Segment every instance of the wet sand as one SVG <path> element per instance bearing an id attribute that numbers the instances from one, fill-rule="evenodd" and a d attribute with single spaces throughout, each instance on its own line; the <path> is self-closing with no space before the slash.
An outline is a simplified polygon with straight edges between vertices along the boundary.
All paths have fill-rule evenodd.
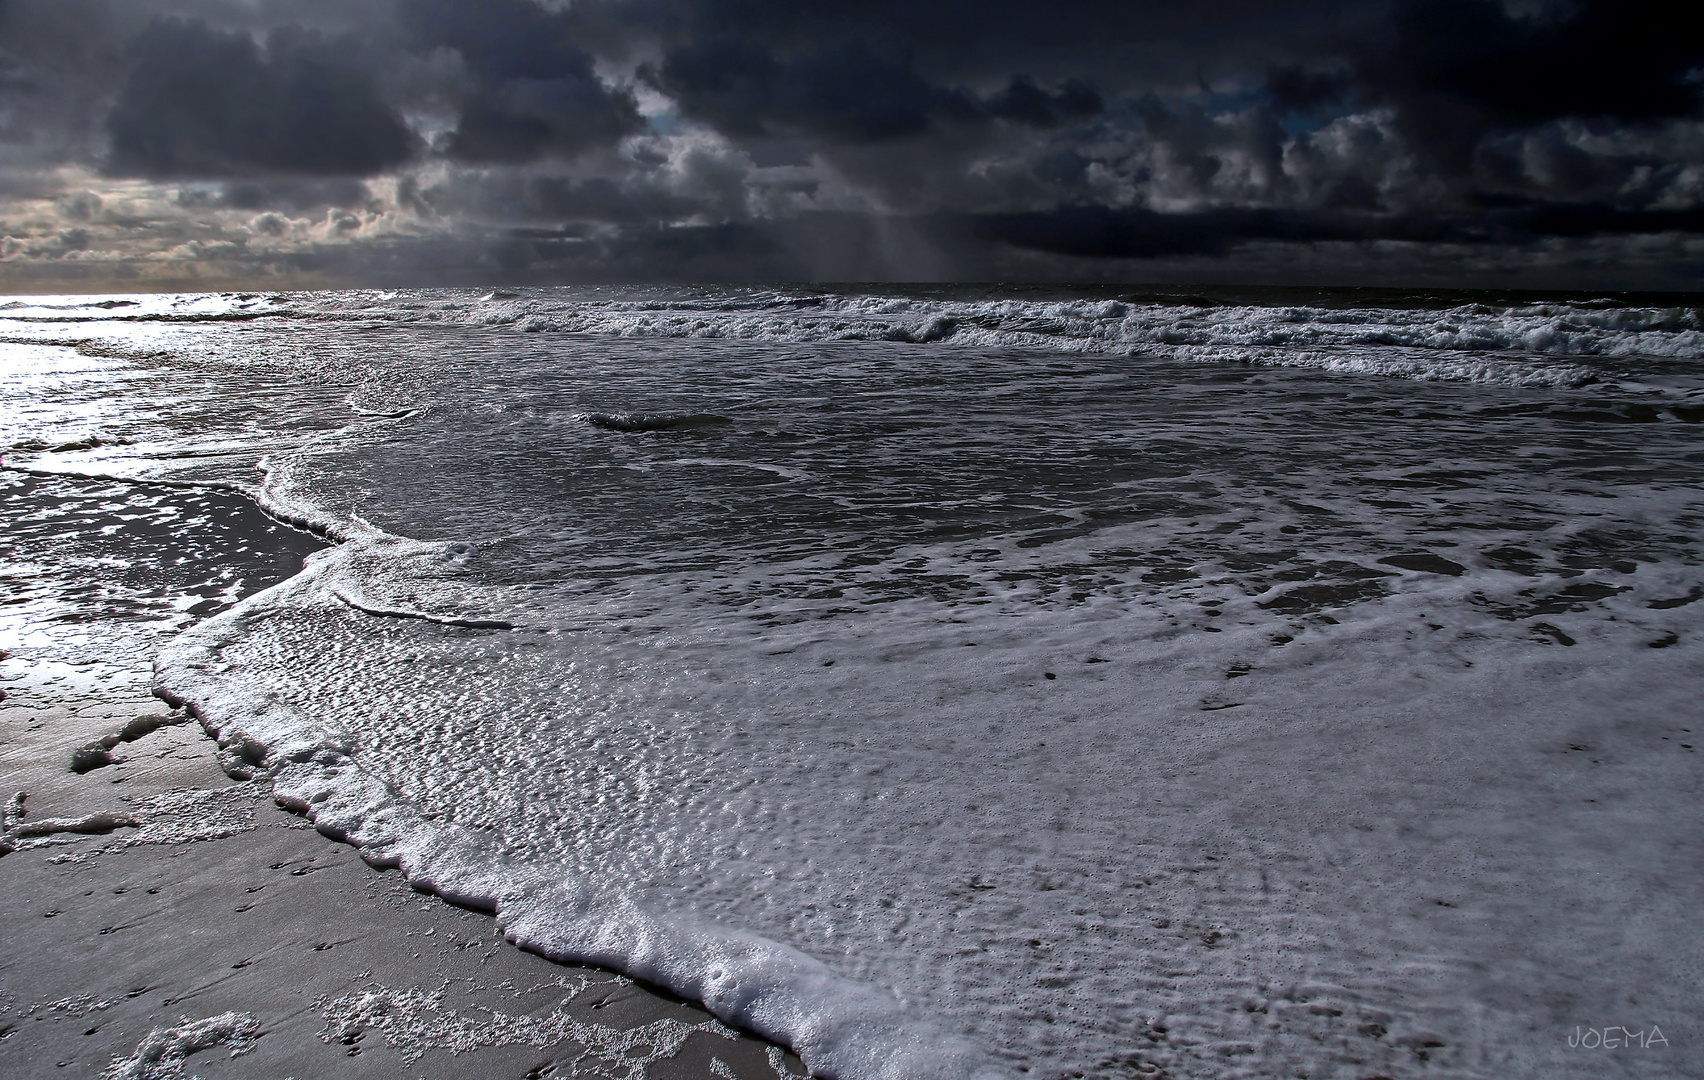
<path id="1" fill-rule="evenodd" d="M 231 781 L 216 764 L 216 748 L 194 721 L 141 694 L 142 673 L 89 669 L 50 681 L 12 657 L 0 710 L 0 792 L 28 794 L 6 816 L 11 852 L 0 862 L 0 1077 L 157 1077 L 191 1073 L 205 1077 L 389 1078 L 609 1077 L 613 1080 L 720 1077 L 755 1080 L 804 1073 L 796 1057 L 722 1025 L 700 1008 L 605 971 L 553 963 L 504 942 L 492 918 L 414 891 L 396 873 L 373 870 L 354 849 L 322 837 L 304 820 L 276 807 L 261 784 Z M 79 748 L 85 764 L 100 761 L 99 745 L 126 727 L 152 730 L 109 751 L 118 760 L 78 775 L 70 766 Z M 51 820 L 105 830 L 109 820 L 136 822 L 93 834 L 41 831 Z"/>
<path id="2" fill-rule="evenodd" d="M 15 652 L 0 659 L 0 1077 L 156 1077 L 182 1075 L 301 1078 L 708 1077 L 766 1080 L 805 1071 L 795 1056 L 717 1023 L 705 1010 L 605 971 L 554 963 L 503 941 L 492 918 L 417 892 L 273 803 L 265 784 L 233 781 L 219 765 L 217 746 L 194 720 L 150 695 L 153 651 L 187 615 L 204 615 L 292 574 L 324 541 L 281 525 L 233 492 L 63 476 L 32 476 L 7 467 L 0 497 L 13 528 L 8 583 L 16 592 L 5 628 Z"/>

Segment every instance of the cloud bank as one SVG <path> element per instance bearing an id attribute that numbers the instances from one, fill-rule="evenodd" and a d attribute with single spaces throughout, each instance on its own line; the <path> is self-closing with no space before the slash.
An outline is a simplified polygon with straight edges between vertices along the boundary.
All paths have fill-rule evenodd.
<path id="1" fill-rule="evenodd" d="M 1646 0 L 1410 0 L 1193 3 L 833 0 L 0 0 L 0 280 L 13 289 L 446 284 L 660 280 L 1161 280 L 1697 289 L 1704 278 L 1704 47 Z"/>

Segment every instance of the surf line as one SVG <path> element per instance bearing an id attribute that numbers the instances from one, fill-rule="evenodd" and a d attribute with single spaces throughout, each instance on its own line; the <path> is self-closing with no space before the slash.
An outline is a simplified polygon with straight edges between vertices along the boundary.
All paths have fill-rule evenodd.
<path id="1" fill-rule="evenodd" d="M 473 629 L 498 630 L 514 630 L 520 627 L 516 624 L 501 620 L 442 616 L 404 609 L 383 608 L 354 599 L 342 587 L 332 586 L 328 590 L 333 597 L 351 608 L 376 617 L 416 619 L 442 625 Z"/>
<path id="2" fill-rule="evenodd" d="M 323 836 L 355 846 L 369 866 L 397 869 L 412 886 L 454 903 L 490 913 L 508 941 L 557 962 L 594 965 L 648 982 L 703 1005 L 718 1019 L 799 1053 L 811 1075 L 834 1080 L 1014 1080 L 1014 1073 L 967 1040 L 941 1028 L 890 990 L 836 973 L 822 961 L 787 944 L 689 915 L 657 913 L 624 891 L 560 868 L 527 866 L 483 834 L 429 817 L 363 761 L 346 737 L 326 729 L 297 707 L 232 686 L 216 659 L 266 603 L 304 590 L 327 569 L 324 562 L 183 632 L 156 659 L 155 697 L 187 710 L 220 745 L 222 761 L 270 787 L 274 802 L 307 818 Z"/>

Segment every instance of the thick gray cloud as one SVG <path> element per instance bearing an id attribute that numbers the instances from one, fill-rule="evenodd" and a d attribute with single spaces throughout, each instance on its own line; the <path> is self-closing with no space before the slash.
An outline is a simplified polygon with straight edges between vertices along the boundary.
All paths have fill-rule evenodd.
<path id="1" fill-rule="evenodd" d="M 97 156 L 104 147 L 104 118 L 115 84 L 115 73 L 122 68 L 126 41 L 135 28 L 122 25 L 123 15 L 101 0 L 65 0 L 59 3 L 20 3 L 16 0 L 0 0 L 0 160 L 9 175 L 3 181 L 10 187 L 34 168 Z"/>
<path id="2" fill-rule="evenodd" d="M 1053 92 L 1040 87 L 1027 75 L 1015 75 L 1004 88 L 984 99 L 962 89 L 931 84 L 903 58 L 884 54 L 857 40 L 836 42 L 796 56 L 782 57 L 749 38 L 726 37 L 688 44 L 671 50 L 660 68 L 646 72 L 647 78 L 675 98 L 684 112 L 734 136 L 804 133 L 859 143 L 926 135 L 938 128 L 1000 119 L 1046 129 L 1099 114 L 1104 102 L 1094 87 L 1075 77 Z"/>
<path id="3" fill-rule="evenodd" d="M 1358 73 L 1366 94 L 1386 96 L 1400 103 L 1411 127 L 1447 145 L 1465 143 L 1490 130 L 1515 128 L 1565 117 L 1647 122 L 1697 114 L 1700 88 L 1698 65 L 1704 58 L 1700 40 L 1673 23 L 1675 9 L 1649 0 L 1546 4 L 1524 13 L 1481 0 L 1406 0 L 1394 14 L 1395 39 L 1390 48 L 1364 58 Z"/>
<path id="4" fill-rule="evenodd" d="M 287 25 L 270 30 L 264 50 L 243 31 L 224 32 L 198 21 L 158 18 L 141 33 L 131 48 L 130 73 L 106 122 L 112 141 L 106 169 L 117 176 L 198 177 L 257 174 L 371 175 L 406 162 L 415 150 L 415 139 L 398 115 L 379 99 L 357 42 Z"/>
<path id="5" fill-rule="evenodd" d="M 417 47 L 450 49 L 458 53 L 472 76 L 471 91 L 463 98 L 459 124 L 446 149 L 453 158 L 483 162 L 526 162 L 548 155 L 568 155 L 636 133 L 643 125 L 630 94 L 607 88 L 595 76 L 591 57 L 576 43 L 573 20 L 526 0 L 493 0 L 473 5 L 462 0 L 409 0 L 402 8 L 403 23 Z"/>
<path id="6" fill-rule="evenodd" d="M 1013 0 L 574 0 L 0 0 L 0 275 L 21 282 L 148 280 L 429 280 L 1003 276 L 1329 280 L 1369 274 L 1434 282 L 1452 264 L 1471 282 L 1698 287 L 1704 264 L 1704 44 L 1669 27 L 1651 0 L 1234 0 L 1212 5 L 1151 0 L 1062 0 L 1043 9 Z"/>

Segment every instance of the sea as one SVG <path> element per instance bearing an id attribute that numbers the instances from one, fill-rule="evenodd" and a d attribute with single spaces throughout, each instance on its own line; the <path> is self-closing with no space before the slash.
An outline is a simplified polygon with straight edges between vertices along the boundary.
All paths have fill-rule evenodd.
<path id="1" fill-rule="evenodd" d="M 1639 1077 L 1691 1075 L 1701 1047 L 1704 718 L 1704 298 L 1680 295 L 1478 293 L 1357 289 L 792 285 L 400 290 L 15 297 L 0 302 L 0 496 L 6 508 L 0 648 L 50 674 L 128 656 L 218 739 L 224 765 L 428 892 L 493 911 L 508 937 L 549 957 L 600 964 L 665 987 L 798 1052 L 815 1075 L 843 1080 L 1317 1077 Z"/>

